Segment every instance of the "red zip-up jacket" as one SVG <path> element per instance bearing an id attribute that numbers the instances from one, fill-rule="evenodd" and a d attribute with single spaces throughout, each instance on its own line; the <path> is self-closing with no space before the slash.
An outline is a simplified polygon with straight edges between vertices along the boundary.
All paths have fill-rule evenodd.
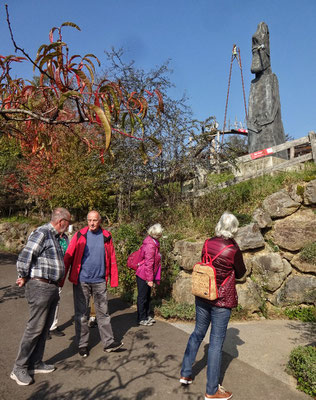
<path id="1" fill-rule="evenodd" d="M 235 284 L 235 277 L 238 279 L 242 278 L 246 272 L 246 269 L 241 252 L 238 245 L 234 239 L 225 239 L 221 237 L 214 237 L 214 238 L 206 240 L 206 247 L 208 255 L 213 259 L 223 248 L 229 245 L 234 245 L 225 249 L 212 263 L 212 264 L 216 271 L 216 281 L 218 289 L 228 277 L 226 286 L 222 296 L 215 300 L 209 302 L 213 305 L 220 307 L 232 308 L 237 306 L 238 300 Z M 202 262 L 205 262 L 205 244 L 202 250 Z"/>
<path id="2" fill-rule="evenodd" d="M 81 262 L 86 244 L 87 240 L 86 235 L 89 227 L 85 227 L 75 234 L 70 243 L 68 247 L 64 257 L 65 269 L 65 275 L 61 285 L 63 285 L 67 275 L 69 269 L 71 265 L 69 276 L 69 281 L 77 285 L 78 283 L 78 279 L 81 267 Z M 105 259 L 105 279 L 107 284 L 110 278 L 110 283 L 111 287 L 118 287 L 118 272 L 115 254 L 114 245 L 113 247 L 112 237 L 110 232 L 101 228 L 103 235 L 104 239 Z"/>

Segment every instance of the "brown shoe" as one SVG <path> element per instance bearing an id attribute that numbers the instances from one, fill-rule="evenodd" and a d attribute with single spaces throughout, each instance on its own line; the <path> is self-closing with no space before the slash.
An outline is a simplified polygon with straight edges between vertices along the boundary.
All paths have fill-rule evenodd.
<path id="1" fill-rule="evenodd" d="M 211 399 L 220 400 L 227 400 L 231 399 L 233 395 L 232 394 L 231 392 L 226 391 L 223 387 L 219 385 L 217 392 L 214 394 L 213 395 L 205 394 L 205 400 Z"/>
<path id="2" fill-rule="evenodd" d="M 180 377 L 180 378 L 179 382 L 185 385 L 188 385 L 192 383 L 192 378 L 190 377 Z"/>

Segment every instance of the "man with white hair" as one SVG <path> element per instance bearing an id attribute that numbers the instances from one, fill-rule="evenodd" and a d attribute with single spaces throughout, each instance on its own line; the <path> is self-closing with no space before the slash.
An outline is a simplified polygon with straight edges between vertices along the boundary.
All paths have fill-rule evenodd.
<path id="1" fill-rule="evenodd" d="M 78 343 L 80 357 L 87 357 L 89 354 L 88 346 L 89 332 L 88 320 L 89 316 L 89 307 L 90 297 L 93 296 L 100 337 L 104 347 L 104 351 L 109 352 L 116 351 L 123 346 L 123 343 L 114 339 L 108 308 L 107 289 L 107 284 L 110 279 L 111 287 L 118 287 L 118 272 L 114 248 L 111 233 L 106 230 L 101 228 L 101 217 L 99 213 L 93 210 L 88 213 L 87 217 L 88 225 L 75 234 L 70 243 L 65 255 L 66 278 L 69 267 L 72 266 L 70 272 L 69 279 L 73 284 L 76 339 Z"/>
<path id="2" fill-rule="evenodd" d="M 18 256 L 17 265 L 18 278 L 16 282 L 19 287 L 25 286 L 25 296 L 28 302 L 30 310 L 30 316 L 28 321 L 21 341 L 18 355 L 13 369 L 9 377 L 16 381 L 18 385 L 28 385 L 32 383 L 34 379 L 29 374 L 40 373 L 49 373 L 54 371 L 55 367 L 42 362 L 48 331 L 54 319 L 55 310 L 59 300 L 59 285 L 63 278 L 65 273 L 65 269 L 63 259 L 63 253 L 58 240 L 61 234 L 67 230 L 71 220 L 70 212 L 64 208 L 57 208 L 52 212 L 51 221 L 33 231 L 29 237 L 26 245 Z"/>

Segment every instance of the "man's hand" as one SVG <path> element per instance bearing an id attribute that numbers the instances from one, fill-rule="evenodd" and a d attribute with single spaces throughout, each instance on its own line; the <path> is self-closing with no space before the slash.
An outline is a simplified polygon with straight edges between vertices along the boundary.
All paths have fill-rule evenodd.
<path id="1" fill-rule="evenodd" d="M 148 286 L 153 287 L 153 281 L 149 281 L 147 282 Z"/>
<path id="2" fill-rule="evenodd" d="M 23 287 L 25 284 L 27 280 L 26 278 L 19 278 L 16 280 L 16 284 L 20 287 Z"/>

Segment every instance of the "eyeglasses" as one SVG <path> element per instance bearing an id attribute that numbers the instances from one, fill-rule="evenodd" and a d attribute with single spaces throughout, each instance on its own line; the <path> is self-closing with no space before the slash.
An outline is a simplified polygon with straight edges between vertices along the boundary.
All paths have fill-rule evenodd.
<path id="1" fill-rule="evenodd" d="M 62 219 L 60 220 L 62 221 L 64 220 L 67 221 L 70 225 L 72 221 L 65 218 L 64 218 Z"/>

